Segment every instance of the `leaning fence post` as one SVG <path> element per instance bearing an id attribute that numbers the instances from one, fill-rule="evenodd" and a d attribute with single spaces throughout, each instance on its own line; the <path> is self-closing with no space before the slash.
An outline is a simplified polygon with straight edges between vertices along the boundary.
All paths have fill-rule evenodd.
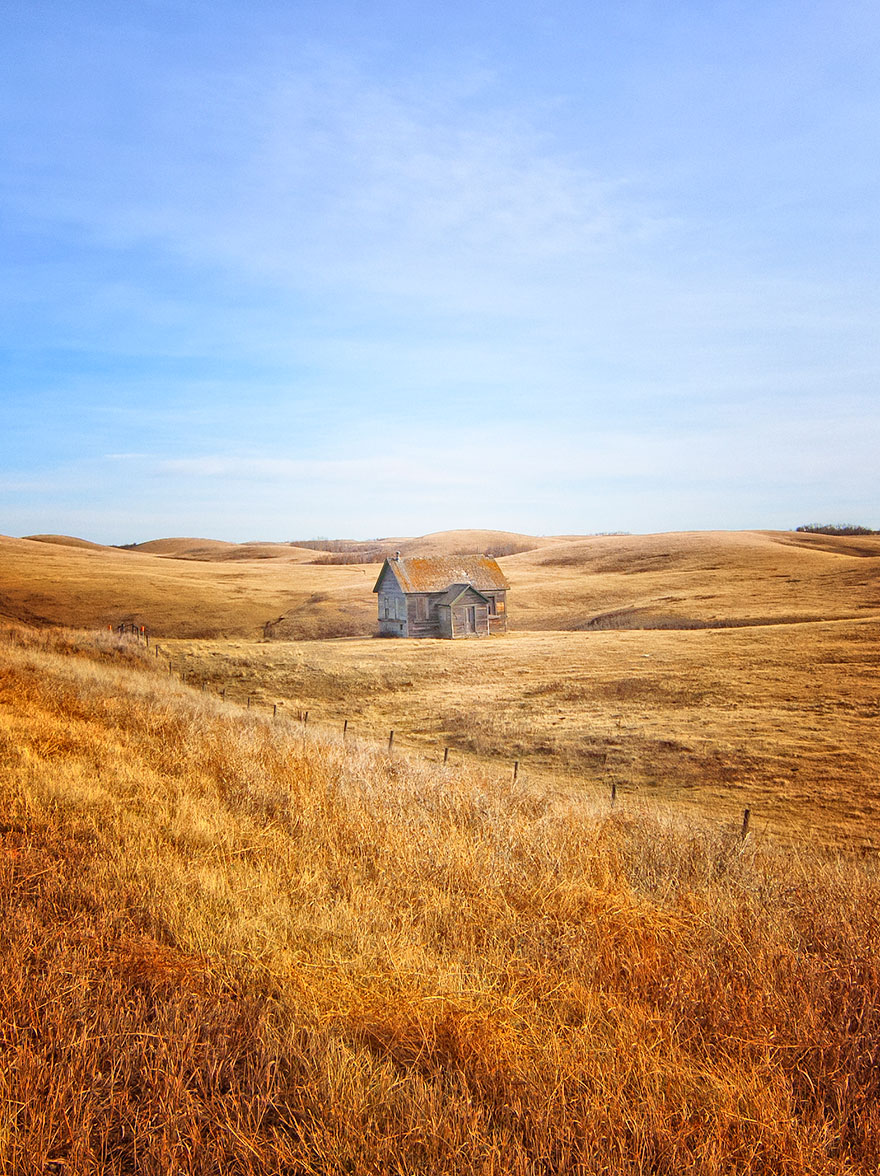
<path id="1" fill-rule="evenodd" d="M 444 749 L 444 754 L 443 763 L 447 765 L 449 753 L 449 748 L 447 745 Z"/>
<path id="2" fill-rule="evenodd" d="M 513 774 L 513 782 L 516 782 L 517 780 L 519 768 L 519 760 L 514 761 Z"/>
<path id="3" fill-rule="evenodd" d="M 344 721 L 342 735 L 344 741 L 347 737 L 348 721 L 346 718 Z"/>
<path id="4" fill-rule="evenodd" d="M 741 831 L 741 840 L 745 841 L 749 831 L 750 819 L 750 808 L 746 808 L 744 812 Z"/>
<path id="5" fill-rule="evenodd" d="M 391 754 L 393 748 L 394 734 L 394 730 L 391 729 L 388 742 L 388 753 Z"/>

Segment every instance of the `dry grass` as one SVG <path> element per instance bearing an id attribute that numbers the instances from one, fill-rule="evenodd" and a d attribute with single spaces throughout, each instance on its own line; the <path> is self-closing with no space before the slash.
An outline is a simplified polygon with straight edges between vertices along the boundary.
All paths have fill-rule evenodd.
<path id="1" fill-rule="evenodd" d="M 238 636 L 278 639 L 314 639 L 371 634 L 376 627 L 376 601 L 372 591 L 380 564 L 328 562 L 308 548 L 287 544 L 234 544 L 208 539 L 160 539 L 123 549 L 109 548 L 66 536 L 43 535 L 20 540 L 0 535 L 0 617 L 27 623 L 97 628 L 126 621 L 146 626 L 153 635 L 204 638 Z M 381 563 L 380 550 L 439 554 L 479 550 L 519 551 L 550 542 L 505 532 L 448 532 L 409 540 L 384 540 L 371 546 Z"/>
<path id="2" fill-rule="evenodd" d="M 151 1173 L 698 1173 L 849 1174 L 875 1172 L 880 1161 L 879 880 L 873 863 L 740 841 L 731 829 L 684 825 L 626 808 L 615 815 L 559 786 L 511 786 L 484 770 L 442 770 L 304 734 L 297 726 L 243 712 L 164 677 L 143 654 L 105 639 L 45 638 L 16 629 L 0 642 L 0 937 L 0 1172 Z"/>
<path id="3" fill-rule="evenodd" d="M 347 718 L 353 731 L 381 738 L 394 728 L 396 740 L 436 759 L 445 746 L 504 771 L 515 758 L 534 781 L 551 785 L 563 775 L 588 795 L 606 795 L 612 781 L 637 797 L 659 799 L 729 821 L 747 805 L 775 835 L 879 849 L 880 785 L 875 768 L 880 757 L 876 679 L 880 658 L 880 623 L 867 620 L 706 631 L 523 633 L 481 642 L 359 640 L 309 643 L 163 642 L 177 667 L 230 698 L 265 706 L 281 701 L 289 713 L 309 709 L 311 720 L 339 730 Z"/>
<path id="4" fill-rule="evenodd" d="M 543 548 L 505 560 L 504 568 L 514 587 L 510 618 L 519 629 L 685 629 L 849 618 L 880 614 L 880 537 L 849 539 L 781 532 L 700 532 L 637 536 L 594 537 Z"/>
<path id="5" fill-rule="evenodd" d="M 518 630 L 689 629 L 880 616 L 880 537 L 844 538 L 788 533 L 713 533 L 579 538 L 538 538 L 502 532 L 452 531 L 411 540 L 382 540 L 406 554 L 445 554 L 464 551 L 522 552 L 503 556 L 500 562 L 512 585 L 508 621 Z M 52 536 L 50 542 L 0 538 L 0 615 L 28 622 L 94 627 L 131 619 L 164 637 L 260 637 L 266 632 L 281 640 L 370 634 L 376 625 L 376 603 L 372 591 L 379 565 L 315 565 L 316 551 L 284 544 L 231 544 L 208 540 L 170 539 L 141 544 L 137 551 L 119 551 Z"/>
<path id="6" fill-rule="evenodd" d="M 0 537 L 0 617 L 37 624 L 101 627 L 129 620 L 160 636 L 218 637 L 234 635 L 262 636 L 267 624 L 274 624 L 279 635 L 302 638 L 369 633 L 375 625 L 375 598 L 371 595 L 375 569 L 364 567 L 314 567 L 306 563 L 314 553 L 279 545 L 270 559 L 259 545 L 243 547 L 199 541 L 160 541 L 147 552 L 68 546 L 64 544 Z"/>
<path id="7" fill-rule="evenodd" d="M 534 549 L 501 560 L 511 582 L 510 621 L 520 632 L 491 643 L 386 642 L 327 639 L 365 635 L 375 628 L 374 566 L 314 566 L 315 550 L 280 544 L 229 544 L 199 539 L 159 539 L 134 552 L 105 549 L 57 536 L 45 541 L 0 539 L 0 613 L 34 622 L 99 626 L 129 620 L 147 625 L 183 668 L 228 696 L 308 711 L 315 720 L 379 736 L 394 728 L 398 739 L 434 754 L 445 745 L 486 762 L 520 759 L 534 778 L 549 781 L 563 771 L 589 790 L 606 792 L 612 780 L 627 790 L 729 819 L 748 804 L 773 831 L 877 850 L 880 800 L 876 690 L 880 538 L 756 532 L 542 539 L 494 532 L 449 532 L 413 540 L 386 540 L 405 550 L 443 551 L 531 544 Z"/>

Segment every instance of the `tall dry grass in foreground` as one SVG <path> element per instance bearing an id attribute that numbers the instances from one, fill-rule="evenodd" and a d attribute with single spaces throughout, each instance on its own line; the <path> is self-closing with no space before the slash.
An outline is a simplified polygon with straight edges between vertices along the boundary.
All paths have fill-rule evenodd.
<path id="1" fill-rule="evenodd" d="M 22 630 L 0 636 L 0 1173 L 670 1173 L 868 1173 L 880 1161 L 880 979 L 877 869 L 843 858 L 740 845 L 736 836 L 596 810 L 567 796 L 513 790 L 483 774 L 446 773 L 321 741 L 182 688 L 124 649 L 61 635 L 47 647 Z"/>

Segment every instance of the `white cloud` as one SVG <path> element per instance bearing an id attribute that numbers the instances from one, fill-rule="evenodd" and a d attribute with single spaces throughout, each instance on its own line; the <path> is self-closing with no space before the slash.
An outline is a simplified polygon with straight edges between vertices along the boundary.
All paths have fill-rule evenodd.
<path id="1" fill-rule="evenodd" d="M 765 193 L 747 166 L 753 139 L 704 186 L 701 169 L 720 155 L 702 111 L 684 109 L 687 80 L 664 58 L 658 76 L 683 86 L 680 106 L 694 140 L 646 115 L 618 151 L 593 149 L 627 132 L 625 121 L 585 134 L 573 121 L 594 113 L 573 98 L 567 138 L 549 132 L 551 78 L 537 100 L 486 69 L 468 70 L 439 50 L 429 84 L 408 58 L 395 77 L 343 56 L 284 41 L 222 55 L 141 55 L 128 85 L 126 57 L 107 52 L 123 35 L 111 28 L 104 41 L 69 48 L 60 35 L 32 100 L 43 121 L 22 121 L 2 195 L 11 226 L 46 249 L 39 266 L 24 248 L 7 290 L 9 340 L 48 361 L 37 378 L 27 354 L 18 371 L 52 389 L 44 401 L 96 406 L 62 420 L 43 408 L 20 409 L 22 448 L 63 502 L 65 486 L 112 501 L 137 486 L 174 513 L 187 500 L 228 532 L 221 491 L 234 485 L 247 517 L 279 518 L 280 500 L 321 531 L 375 531 L 403 486 L 415 518 L 431 503 L 430 527 L 454 523 L 473 501 L 504 503 L 510 527 L 578 528 L 573 516 L 586 503 L 602 529 L 661 518 L 665 502 L 733 519 L 733 501 L 776 505 L 785 489 L 863 502 L 874 485 L 878 444 L 876 295 L 869 263 L 858 272 L 796 224 L 784 249 L 775 240 L 790 229 L 788 207 L 752 211 L 746 200 Z M 58 454 L 118 452 L 96 472 L 50 471 Z M 654 132 L 683 150 L 678 175 L 651 143 Z M 737 172 L 734 202 L 717 199 L 723 178 Z M 819 209 L 814 224 L 834 242 L 829 209 Z M 786 195 L 784 168 L 768 201 Z M 20 478 L 0 489 L 27 494 Z"/>
<path id="2" fill-rule="evenodd" d="M 623 241 L 640 240 L 660 230 L 656 215 L 640 206 L 623 178 L 598 175 L 572 154 L 562 151 L 536 129 L 534 117 L 499 101 L 490 74 L 462 85 L 451 75 L 427 96 L 421 85 L 379 83 L 338 58 L 294 51 L 287 66 L 257 61 L 246 77 L 194 67 L 186 74 L 170 67 L 156 91 L 159 100 L 139 111 L 138 143 L 98 141 L 89 123 L 73 128 L 70 145 L 50 143 L 60 184 L 22 191 L 22 212 L 79 222 L 92 238 L 116 249 L 158 245 L 174 256 L 288 290 L 344 289 L 350 294 L 415 297 L 448 311 L 533 308 L 536 291 L 523 288 L 545 271 L 575 266 Z M 102 154 L 100 169 L 82 168 L 82 156 Z"/>

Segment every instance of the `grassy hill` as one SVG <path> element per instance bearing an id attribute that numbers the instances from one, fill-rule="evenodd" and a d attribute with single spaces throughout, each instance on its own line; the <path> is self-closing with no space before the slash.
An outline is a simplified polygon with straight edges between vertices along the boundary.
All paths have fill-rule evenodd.
<path id="1" fill-rule="evenodd" d="M 404 553 L 446 554 L 464 551 L 518 551 L 499 560 L 512 585 L 509 618 L 513 629 L 546 630 L 689 628 L 880 615 L 880 537 L 850 538 L 779 532 L 706 533 L 578 538 L 542 538 L 502 532 L 455 531 L 413 539 L 390 540 Z M 283 544 L 231 544 L 199 539 L 165 539 L 124 550 L 92 546 L 50 535 L 24 540 L 0 537 L 0 617 L 91 628 L 129 619 L 167 637 L 258 637 L 270 622 L 273 636 L 286 639 L 366 635 L 374 629 L 376 605 L 371 591 L 379 564 L 315 563 L 322 551 Z"/>
<path id="2" fill-rule="evenodd" d="M 621 802 L 616 810 L 565 785 L 386 755 L 374 745 L 328 737 L 180 685 L 149 652 L 104 633 L 80 634 L 0 626 L 0 1025 L 0 1173 L 368 1173 L 507 1174 L 558 1173 L 863 1176 L 880 1165 L 880 965 L 880 882 L 875 861 L 739 838 L 738 823 L 682 821 Z M 168 566 L 157 557 L 98 554 L 136 566 Z M 203 584 L 181 562 L 183 586 Z"/>
<path id="3" fill-rule="evenodd" d="M 702 532 L 659 535 L 600 537 L 576 540 L 512 557 L 503 564 L 515 590 L 510 612 L 518 627 L 532 629 L 683 628 L 880 615 L 880 537 L 858 541 L 781 532 Z"/>
<path id="4" fill-rule="evenodd" d="M 375 607 L 369 570 L 362 567 L 319 567 L 301 562 L 314 554 L 280 546 L 279 558 L 242 557 L 202 560 L 192 554 L 205 541 L 160 541 L 156 553 L 106 548 L 93 549 L 0 536 L 0 617 L 44 624 L 100 627 L 130 620 L 159 636 L 261 636 L 265 623 L 285 616 L 298 636 L 332 636 L 371 632 Z M 226 553 L 234 545 L 220 545 L 214 552 Z"/>

